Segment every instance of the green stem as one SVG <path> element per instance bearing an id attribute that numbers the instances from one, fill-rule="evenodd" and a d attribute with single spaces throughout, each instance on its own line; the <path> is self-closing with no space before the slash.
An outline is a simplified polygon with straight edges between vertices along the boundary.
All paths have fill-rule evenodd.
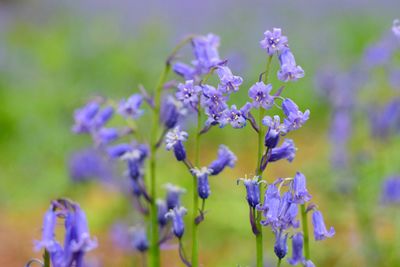
<path id="1" fill-rule="evenodd" d="M 278 259 L 277 266 L 278 267 L 280 267 L 281 263 L 281 259 Z"/>
<path id="2" fill-rule="evenodd" d="M 197 190 L 198 184 L 197 178 L 194 174 L 193 177 L 193 205 L 192 232 L 192 267 L 198 267 L 199 262 L 198 259 L 198 224 L 196 224 L 196 219 L 198 212 L 198 194 Z M 200 135 L 201 127 L 201 117 L 200 106 L 198 106 L 197 126 L 196 128 L 195 151 L 195 166 L 197 167 L 199 166 L 200 150 L 200 141 L 201 133 Z"/>
<path id="3" fill-rule="evenodd" d="M 302 204 L 301 207 L 301 216 L 304 239 L 304 253 L 305 257 L 307 260 L 310 259 L 309 239 L 308 222 L 307 218 L 307 214 L 305 204 Z"/>
<path id="4" fill-rule="evenodd" d="M 43 267 L 50 267 L 50 256 L 48 251 L 46 250 L 45 249 L 43 256 Z"/>

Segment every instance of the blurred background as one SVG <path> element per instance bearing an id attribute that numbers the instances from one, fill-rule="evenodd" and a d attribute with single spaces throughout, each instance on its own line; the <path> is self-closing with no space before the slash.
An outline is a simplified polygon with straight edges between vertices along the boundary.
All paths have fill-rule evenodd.
<path id="1" fill-rule="evenodd" d="M 245 82 L 235 100 L 240 103 L 246 102 L 248 87 L 257 80 L 265 65 L 265 53 L 258 47 L 264 31 L 273 27 L 282 27 L 298 62 L 306 72 L 306 78 L 287 86 L 283 94 L 295 100 L 303 110 L 311 109 L 311 118 L 301 130 L 291 134 L 299 150 L 293 163 L 280 162 L 270 167 L 266 175 L 267 180 L 291 176 L 299 169 L 307 176 L 309 190 L 324 215 L 327 225 L 336 227 L 336 237 L 320 242 L 311 241 L 312 256 L 316 266 L 400 266 L 400 206 L 398 193 L 385 194 L 385 184 L 398 181 L 400 174 L 400 100 L 400 48 L 391 32 L 392 20 L 400 17 L 400 2 L 396 0 L 366 1 L 353 0 L 243 1 L 238 0 L 202 1 L 157 0 L 143 1 L 108 1 L 104 0 L 56 1 L 0 0 L 0 266 L 23 266 L 31 257 L 41 257 L 33 249 L 33 241 L 39 239 L 43 216 L 51 199 L 64 196 L 79 202 L 87 214 L 92 235 L 99 239 L 99 248 L 89 254 L 87 259 L 97 266 L 139 266 L 141 256 L 113 245 L 110 231 L 118 221 L 134 223 L 136 219 L 131 201 L 110 183 L 94 178 L 82 183 L 71 178 L 69 163 L 71 155 L 90 146 L 91 140 L 86 136 L 78 136 L 71 133 L 73 111 L 95 95 L 119 99 L 137 92 L 139 83 L 150 89 L 154 87 L 165 59 L 177 42 L 189 33 L 215 33 L 221 37 L 220 57 L 228 59 L 234 72 L 244 77 Z M 244 130 L 214 129 L 203 140 L 202 160 L 205 164 L 215 158 L 218 144 L 227 144 L 239 157 L 238 166 L 211 180 L 212 195 L 208 203 L 209 214 L 201 228 L 201 261 L 206 266 L 252 266 L 254 262 L 254 243 L 248 220 L 248 209 L 243 188 L 236 185 L 236 179 L 253 172 L 256 155 L 256 138 L 249 127 Z M 163 192 L 162 184 L 167 180 L 191 190 L 191 180 L 181 165 L 172 160 L 168 152 L 161 152 L 161 170 L 159 192 Z M 162 255 L 166 266 L 180 266 L 176 247 L 163 249 Z M 267 266 L 275 264 L 272 234 L 268 233 L 265 242 Z M 190 194 L 186 194 L 182 202 L 190 209 Z"/>

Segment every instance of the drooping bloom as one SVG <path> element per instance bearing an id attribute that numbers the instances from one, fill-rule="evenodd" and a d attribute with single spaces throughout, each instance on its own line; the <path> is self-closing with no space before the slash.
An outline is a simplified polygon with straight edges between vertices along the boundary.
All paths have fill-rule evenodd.
<path id="1" fill-rule="evenodd" d="M 127 118 L 131 118 L 135 119 L 139 117 L 143 114 L 143 110 L 140 109 L 143 99 L 142 95 L 138 94 L 133 94 L 133 95 L 128 98 L 129 99 L 124 99 L 120 101 L 118 109 L 118 113 L 122 115 L 123 117 Z"/>
<path id="2" fill-rule="evenodd" d="M 197 178 L 198 187 L 197 188 L 199 197 L 203 199 L 207 199 L 209 196 L 211 192 L 209 183 L 208 178 L 208 177 L 211 172 L 211 170 L 206 167 L 202 167 L 201 169 L 195 168 L 191 170 L 192 172 Z"/>
<path id="3" fill-rule="evenodd" d="M 257 82 L 250 88 L 248 93 L 249 97 L 253 100 L 253 107 L 258 108 L 262 107 L 262 108 L 266 109 L 270 109 L 273 105 L 274 101 L 274 99 L 270 94 L 270 93 L 272 89 L 272 85 L 270 84 L 266 85 L 262 82 Z"/>
<path id="4" fill-rule="evenodd" d="M 227 106 L 226 102 L 227 98 L 222 92 L 223 91 L 218 90 L 214 87 L 210 85 L 203 85 L 202 88 L 203 92 L 202 105 L 204 107 L 214 107 L 218 109 L 223 109 L 223 110 L 227 108 Z"/>
<path id="5" fill-rule="evenodd" d="M 317 241 L 332 237 L 335 233 L 335 231 L 333 227 L 332 226 L 329 230 L 329 232 L 326 228 L 324 220 L 321 212 L 317 210 L 314 210 L 312 217 L 312 221 L 314 229 L 314 236 Z"/>
<path id="6" fill-rule="evenodd" d="M 274 246 L 274 251 L 277 257 L 280 259 L 284 258 L 286 256 L 288 248 L 287 243 L 287 239 L 288 235 L 286 232 L 286 234 L 281 231 L 275 233 L 276 239 Z"/>
<path id="7" fill-rule="evenodd" d="M 218 49 L 220 42 L 219 37 L 211 33 L 205 36 L 201 36 L 194 38 L 192 42 L 194 55 L 195 55 L 195 60 L 192 62 L 196 69 L 199 74 L 205 74 L 209 72 L 210 68 L 216 66 L 220 61 Z"/>
<path id="8" fill-rule="evenodd" d="M 287 98 L 282 102 L 282 107 L 283 111 L 286 116 L 284 123 L 286 127 L 289 131 L 299 129 L 309 118 L 310 111 L 307 109 L 304 113 L 300 111 L 296 103 L 291 100 L 291 99 Z"/>
<path id="9" fill-rule="evenodd" d="M 164 99 L 161 105 L 160 114 L 160 120 L 166 129 L 170 129 L 175 127 L 177 124 L 180 118 L 183 113 L 183 104 L 172 97 L 170 96 Z"/>
<path id="10" fill-rule="evenodd" d="M 281 53 L 279 57 L 280 63 L 280 69 L 278 72 L 278 79 L 284 82 L 292 81 L 296 81 L 299 79 L 304 77 L 304 71 L 301 67 L 301 66 L 297 65 L 293 54 L 291 52 L 289 48 L 287 48 Z"/>
<path id="11" fill-rule="evenodd" d="M 94 133 L 103 127 L 111 118 L 113 114 L 113 108 L 109 106 L 101 109 L 100 105 L 96 102 L 92 101 L 87 104 L 83 107 L 78 109 L 74 112 L 74 124 L 71 130 L 75 133 Z"/>
<path id="12" fill-rule="evenodd" d="M 260 190 L 259 185 L 260 183 L 257 177 L 252 178 L 254 179 L 239 179 L 238 182 L 241 181 L 243 181 L 244 186 L 245 184 L 246 192 L 246 199 L 250 207 L 254 208 L 258 207 L 257 206 L 260 202 Z"/>
<path id="13" fill-rule="evenodd" d="M 264 202 L 262 206 L 258 204 L 257 209 L 258 209 L 263 211 L 263 215 L 266 219 L 261 221 L 261 224 L 265 226 L 270 225 L 274 228 L 277 226 L 279 218 L 279 211 L 281 199 L 279 193 L 278 188 L 277 188 L 275 183 L 268 185 L 268 187 L 265 193 L 264 198 Z"/>
<path id="14" fill-rule="evenodd" d="M 115 128 L 101 128 L 100 130 L 93 134 L 94 142 L 98 145 L 105 145 L 110 143 L 118 139 L 119 138 L 119 134 L 117 129 Z"/>
<path id="15" fill-rule="evenodd" d="M 266 147 L 271 148 L 275 148 L 279 142 L 280 136 L 286 134 L 287 130 L 285 125 L 280 123 L 280 118 L 277 114 L 272 118 L 269 116 L 264 117 L 262 121 L 263 125 L 268 126 L 269 128 L 266 134 L 264 143 Z"/>
<path id="16" fill-rule="evenodd" d="M 225 125 L 229 123 L 233 128 L 237 129 L 245 127 L 248 114 L 252 106 L 251 103 L 246 103 L 242 108 L 238 110 L 236 106 L 237 105 L 232 105 L 230 109 L 226 109 L 223 116 L 224 122 L 221 124 Z"/>
<path id="17" fill-rule="evenodd" d="M 124 143 L 123 143 L 112 146 L 108 146 L 107 151 L 108 155 L 112 158 L 119 158 L 123 156 L 125 154 L 132 150 L 132 145 Z"/>
<path id="18" fill-rule="evenodd" d="M 179 125 L 172 130 L 169 131 L 166 135 L 165 139 L 166 145 L 166 149 L 169 150 L 173 149 L 174 151 L 175 156 L 178 161 L 182 161 L 186 159 L 186 152 L 182 142 L 186 141 L 188 137 L 188 136 L 187 132 L 183 131 L 181 131 Z"/>
<path id="19" fill-rule="evenodd" d="M 400 38 L 400 21 L 399 19 L 395 19 L 393 22 L 392 31 L 395 35 L 396 37 Z"/>
<path id="20" fill-rule="evenodd" d="M 219 85 L 218 86 L 218 90 L 222 91 L 224 93 L 230 93 L 235 92 L 239 90 L 239 86 L 243 83 L 243 79 L 242 77 L 233 75 L 231 71 L 228 67 L 224 66 L 219 66 L 216 71 L 219 77 L 220 81 Z"/>
<path id="21" fill-rule="evenodd" d="M 287 159 L 290 163 L 294 159 L 296 151 L 297 150 L 292 139 L 285 139 L 280 147 L 273 148 L 269 157 L 268 161 L 271 162 L 277 161 L 283 159 Z"/>
<path id="22" fill-rule="evenodd" d="M 280 230 L 284 230 L 290 228 L 298 228 L 299 226 L 299 222 L 296 218 L 298 213 L 298 206 L 293 200 L 292 195 L 293 194 L 289 191 L 285 193 L 281 199 L 279 209 L 278 215 L 279 219 L 278 222 L 275 227 L 279 227 Z"/>
<path id="23" fill-rule="evenodd" d="M 211 175 L 216 175 L 223 171 L 225 167 L 229 167 L 232 168 L 234 167 L 237 160 L 237 158 L 234 154 L 228 147 L 224 145 L 220 145 L 218 151 L 218 155 L 217 159 L 212 162 L 208 167 L 209 170 Z"/>
<path id="24" fill-rule="evenodd" d="M 43 223 L 42 234 L 42 240 L 40 241 L 35 242 L 35 249 L 38 250 L 44 248 L 48 251 L 51 252 L 55 251 L 56 247 L 55 233 L 54 233 L 56 225 L 56 213 L 55 213 L 53 205 L 49 205 L 51 206 L 45 214 Z"/>
<path id="25" fill-rule="evenodd" d="M 398 177 L 388 177 L 384 182 L 382 188 L 381 197 L 381 201 L 385 204 L 399 204 L 400 202 L 400 178 Z"/>
<path id="26" fill-rule="evenodd" d="M 264 32 L 264 39 L 260 41 L 260 44 L 263 49 L 265 49 L 268 54 L 268 55 L 272 56 L 273 54 L 281 52 L 284 49 L 288 46 L 288 40 L 286 36 L 282 35 L 282 32 L 280 28 L 273 28 L 272 32 L 268 31 Z"/>
<path id="27" fill-rule="evenodd" d="M 292 265 L 296 265 L 303 262 L 305 259 L 303 255 L 303 237 L 302 233 L 298 232 L 299 233 L 294 234 L 292 238 L 292 256 L 289 260 L 288 258 L 288 263 Z"/>
<path id="28" fill-rule="evenodd" d="M 202 91 L 200 86 L 195 86 L 193 80 L 187 80 L 184 84 L 180 83 L 179 85 L 178 83 L 178 89 L 176 93 L 176 98 L 184 104 L 184 106 L 189 107 L 193 109 L 196 109 L 198 104 L 200 91 L 201 92 Z"/>
<path id="29" fill-rule="evenodd" d="M 205 108 L 205 113 L 207 117 L 207 119 L 205 123 L 206 126 L 216 125 L 219 124 L 221 128 L 222 127 L 227 123 L 226 115 L 227 109 L 226 111 L 226 106 L 216 105 L 211 105 Z"/>
<path id="30" fill-rule="evenodd" d="M 173 70 L 176 74 L 181 76 L 182 77 L 186 80 L 193 80 L 195 76 L 196 72 L 194 68 L 186 64 L 181 62 L 178 62 L 173 65 Z"/>
<path id="31" fill-rule="evenodd" d="M 167 209 L 169 210 L 180 206 L 180 198 L 182 194 L 186 192 L 186 190 L 173 184 L 167 183 L 165 186 L 165 187 L 167 191 L 166 199 Z"/>
<path id="32" fill-rule="evenodd" d="M 293 189 L 293 201 L 298 204 L 303 204 L 311 199 L 311 195 L 308 192 L 306 186 L 306 177 L 301 173 L 299 172 L 298 171 L 294 177 L 292 185 Z"/>
<path id="33" fill-rule="evenodd" d="M 186 215 L 187 211 L 184 207 L 176 207 L 170 211 L 164 216 L 168 219 L 172 220 L 172 224 L 173 232 L 176 237 L 180 239 L 183 236 L 184 232 L 184 225 L 183 216 Z"/>
<path id="34" fill-rule="evenodd" d="M 149 246 L 149 243 L 147 237 L 145 228 L 141 227 L 139 228 L 133 228 L 132 231 L 132 242 L 133 246 L 136 250 L 140 252 L 144 252 L 148 250 Z"/>
<path id="35" fill-rule="evenodd" d="M 165 200 L 159 199 L 158 198 L 156 202 L 157 208 L 157 212 L 158 224 L 162 227 L 166 225 L 167 221 L 167 220 L 166 216 L 165 216 L 169 209 L 167 208 L 167 204 Z"/>

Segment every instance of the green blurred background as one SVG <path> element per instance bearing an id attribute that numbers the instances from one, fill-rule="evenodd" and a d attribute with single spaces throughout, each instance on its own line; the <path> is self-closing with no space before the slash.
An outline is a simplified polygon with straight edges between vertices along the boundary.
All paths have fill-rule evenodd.
<path id="1" fill-rule="evenodd" d="M 177 42 L 187 34 L 212 32 L 221 36 L 221 57 L 229 59 L 233 71 L 244 77 L 245 82 L 236 98 L 237 102 L 243 103 L 247 96 L 247 88 L 256 81 L 265 64 L 265 55 L 258 43 L 266 29 L 281 27 L 287 35 L 298 62 L 306 72 L 305 78 L 288 86 L 283 94 L 296 100 L 302 109 L 310 108 L 311 120 L 299 131 L 291 134 L 299 150 L 293 163 L 281 162 L 271 166 L 266 175 L 268 180 L 293 175 L 299 169 L 308 177 L 309 190 L 325 215 L 326 223 L 335 227 L 337 236 L 324 242 L 311 242 L 312 257 L 317 266 L 367 266 L 372 257 L 378 257 L 379 266 L 400 266 L 399 246 L 400 222 L 399 207 L 382 207 L 379 203 L 381 181 L 388 175 L 400 172 L 400 138 L 394 136 L 384 142 L 370 139 L 364 117 L 358 120 L 349 147 L 354 154 L 368 155 L 367 164 L 362 160 L 352 166 L 354 174 L 358 177 L 354 191 L 346 194 L 338 189 L 338 181 L 354 178 L 330 167 L 330 145 L 328 138 L 331 111 L 328 104 L 316 94 L 314 79 L 317 71 L 327 66 L 347 70 L 360 58 L 365 48 L 390 29 L 393 19 L 400 16 L 400 2 L 396 0 L 370 1 L 350 0 L 330 1 L 241 1 L 237 0 L 205 1 L 180 1 L 176 0 L 128 1 L 85 0 L 79 1 L 1 1 L 0 2 L 0 266 L 23 266 L 29 258 L 41 256 L 33 251 L 33 240 L 40 238 L 42 217 L 51 199 L 64 196 L 79 202 L 88 215 L 92 235 L 98 238 L 100 246 L 87 257 L 101 266 L 136 266 L 140 261 L 135 254 L 120 251 L 110 242 L 109 227 L 120 218 L 136 218 L 130 201 L 116 190 L 98 183 L 74 184 L 69 177 L 67 165 L 69 156 L 75 151 L 87 147 L 91 142 L 88 137 L 72 135 L 71 130 L 73 110 L 96 94 L 118 99 L 136 92 L 139 83 L 150 89 L 154 86 L 166 57 Z M 254 243 L 248 220 L 248 210 L 243 187 L 236 186 L 236 179 L 253 172 L 256 155 L 256 138 L 249 127 L 244 130 L 214 129 L 203 139 L 202 162 L 206 164 L 215 157 L 218 143 L 227 144 L 239 157 L 238 166 L 211 180 L 212 195 L 207 204 L 209 212 L 205 223 L 201 225 L 201 261 L 206 266 L 251 266 L 254 262 Z M 168 153 L 162 152 L 161 157 L 159 194 L 166 180 L 191 189 L 191 180 L 183 166 L 173 161 Z M 163 250 L 164 266 L 180 266 L 176 248 Z M 272 234 L 267 233 L 265 248 L 267 261 L 274 265 Z M 378 83 L 374 89 L 384 95 L 386 88 Z M 183 201 L 190 210 L 190 194 L 186 194 Z"/>

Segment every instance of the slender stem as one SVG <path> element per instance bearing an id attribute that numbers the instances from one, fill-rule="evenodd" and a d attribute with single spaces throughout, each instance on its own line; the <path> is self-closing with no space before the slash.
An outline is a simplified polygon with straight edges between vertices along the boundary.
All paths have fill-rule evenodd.
<path id="1" fill-rule="evenodd" d="M 277 266 L 278 267 L 280 267 L 281 263 L 281 259 L 278 259 Z"/>
<path id="2" fill-rule="evenodd" d="M 307 217 L 307 213 L 306 209 L 305 204 L 302 204 L 301 207 L 301 216 L 304 239 L 304 254 L 306 259 L 310 259 L 309 239 L 308 222 Z"/>
<path id="3" fill-rule="evenodd" d="M 158 243 L 159 239 L 157 213 L 157 206 L 155 201 L 157 197 L 156 192 L 156 166 L 157 162 L 156 157 L 158 137 L 159 128 L 160 112 L 160 106 L 162 89 L 171 67 L 168 61 L 164 69 L 154 93 L 154 105 L 153 124 L 151 132 L 151 140 L 150 144 L 151 148 L 150 163 L 150 188 L 152 200 L 150 204 L 150 213 L 151 223 L 150 228 L 151 232 L 150 259 L 150 266 L 155 267 L 160 266 L 160 252 Z"/>
<path id="4" fill-rule="evenodd" d="M 43 256 L 43 267 L 50 267 L 50 255 L 48 251 L 46 250 L 45 249 Z"/>
<path id="5" fill-rule="evenodd" d="M 198 184 L 197 178 L 194 174 L 193 177 L 193 204 L 192 235 L 192 266 L 194 267 L 198 267 L 199 262 L 198 259 L 198 225 L 196 222 L 196 220 L 198 212 L 198 194 L 197 190 Z M 199 166 L 200 150 L 200 141 L 201 133 L 200 135 L 201 127 L 201 118 L 200 105 L 198 105 L 197 124 L 196 132 L 195 147 L 195 160 L 194 164 L 198 167 Z"/>

